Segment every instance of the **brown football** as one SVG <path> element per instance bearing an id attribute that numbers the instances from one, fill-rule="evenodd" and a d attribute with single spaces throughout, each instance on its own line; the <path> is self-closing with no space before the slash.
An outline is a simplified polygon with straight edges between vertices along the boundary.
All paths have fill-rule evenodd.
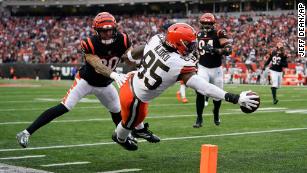
<path id="1" fill-rule="evenodd" d="M 242 112 L 247 113 L 251 113 L 255 111 L 259 108 L 260 104 L 260 96 L 259 98 L 252 99 L 258 101 L 259 103 L 257 106 L 258 107 L 250 107 L 253 109 L 251 110 L 243 106 L 240 106 Z M 247 95 L 256 95 L 258 94 L 254 92 L 251 92 L 247 93 Z"/>

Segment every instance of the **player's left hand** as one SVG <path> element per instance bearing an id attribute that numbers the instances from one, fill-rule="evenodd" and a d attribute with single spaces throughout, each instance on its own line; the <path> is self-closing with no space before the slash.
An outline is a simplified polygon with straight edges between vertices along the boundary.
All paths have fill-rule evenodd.
<path id="1" fill-rule="evenodd" d="M 253 108 L 258 107 L 256 106 L 260 103 L 257 101 L 252 99 L 259 98 L 259 96 L 255 95 L 246 95 L 252 91 L 244 91 L 240 93 L 240 96 L 238 102 L 240 106 L 243 106 L 250 110 L 252 110 L 252 107 L 255 107 Z"/>
<path id="2" fill-rule="evenodd" d="M 123 74 L 119 73 L 121 74 L 114 72 L 113 71 L 110 75 L 110 78 L 114 80 L 119 88 L 124 84 L 128 77 L 126 74 Z"/>
<path id="3" fill-rule="evenodd" d="M 213 53 L 214 51 L 214 50 L 213 46 L 212 46 L 208 44 L 204 46 L 203 49 L 204 49 L 206 53 Z"/>

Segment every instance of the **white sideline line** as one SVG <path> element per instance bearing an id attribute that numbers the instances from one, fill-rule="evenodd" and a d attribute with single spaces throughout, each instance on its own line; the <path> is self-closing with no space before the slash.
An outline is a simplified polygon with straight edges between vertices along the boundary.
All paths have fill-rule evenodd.
<path id="1" fill-rule="evenodd" d="M 134 168 L 133 169 L 129 169 L 115 170 L 113 171 L 99 172 L 96 173 L 118 173 L 129 172 L 133 172 L 140 171 L 143 169 Z"/>
<path id="2" fill-rule="evenodd" d="M 50 123 L 64 123 L 81 122 L 87 122 L 104 121 L 108 121 L 111 119 L 109 118 L 97 118 L 93 119 L 88 119 L 70 120 L 55 120 Z M 153 115 L 146 117 L 146 119 L 163 119 L 170 118 L 189 117 L 194 117 L 197 115 L 193 114 L 188 114 L 184 115 L 161 115 L 157 116 Z M 279 108 L 281 109 L 275 108 L 259 108 L 259 110 L 256 110 L 258 111 L 252 114 L 260 113 L 264 113 L 281 112 L 287 110 L 287 108 Z M 30 122 L 23 121 L 21 122 L 1 122 L 0 125 L 8 125 L 25 124 L 29 124 L 33 122 Z M 230 115 L 239 113 L 243 113 L 238 109 L 228 109 L 232 111 L 233 112 L 221 113 L 219 114 L 221 115 Z M 204 114 L 202 115 L 204 116 L 212 116 L 212 114 L 208 113 Z"/>
<path id="3" fill-rule="evenodd" d="M 24 167 L 16 166 L 0 163 L 0 173 L 51 173 L 53 172 L 49 172 L 41 170 L 40 170 L 29 168 Z"/>
<path id="4" fill-rule="evenodd" d="M 38 158 L 45 157 L 45 155 L 26 155 L 26 156 L 12 157 L 0 158 L 0 160 L 14 160 L 19 159 L 34 158 Z"/>
<path id="5" fill-rule="evenodd" d="M 46 167 L 61 166 L 72 165 L 79 165 L 84 164 L 88 164 L 91 162 L 86 161 L 84 162 L 69 162 L 63 163 L 51 164 L 41 165 L 39 166 Z"/>
<path id="6" fill-rule="evenodd" d="M 223 134 L 208 135 L 200 136 L 192 136 L 184 137 L 168 138 L 160 139 L 163 141 L 191 139 L 202 138 L 218 137 L 227 136 L 249 135 L 252 134 L 272 133 L 278 132 L 295 131 L 303 130 L 307 130 L 307 127 L 303 127 L 305 128 L 299 128 L 279 129 L 262 131 L 240 132 L 231 133 Z M 83 144 L 71 145 L 65 145 L 53 146 L 43 147 L 39 147 L 25 148 L 27 149 L 22 148 L 4 149 L 0 149 L 0 152 L 17 151 L 36 150 L 52 149 L 61 148 L 65 148 L 84 147 L 91 146 L 108 145 L 112 145 L 116 143 L 114 142 L 104 142 L 100 143 Z M 145 140 L 138 140 L 138 142 L 145 142 Z"/>

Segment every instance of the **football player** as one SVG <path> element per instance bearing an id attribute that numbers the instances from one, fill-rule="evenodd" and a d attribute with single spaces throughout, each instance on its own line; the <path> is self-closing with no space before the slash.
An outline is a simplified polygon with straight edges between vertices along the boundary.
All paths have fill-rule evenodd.
<path id="1" fill-rule="evenodd" d="M 81 45 L 83 56 L 86 60 L 85 65 L 83 65 L 76 76 L 73 84 L 62 100 L 61 103 L 45 111 L 26 129 L 16 135 L 18 143 L 24 148 L 28 146 L 29 138 L 34 132 L 54 119 L 68 112 L 84 97 L 90 94 L 94 94 L 104 106 L 108 109 L 111 114 L 112 120 L 116 126 L 121 120 L 121 114 L 119 97 L 115 87 L 111 84 L 114 80 L 119 87 L 126 81 L 126 75 L 114 72 L 117 65 L 122 58 L 127 57 L 127 52 L 131 54 L 131 44 L 127 34 L 119 32 L 117 29 L 117 24 L 114 16 L 107 12 L 101 12 L 94 18 L 92 26 L 96 33 L 96 34 L 81 41 Z M 140 134 L 139 137 L 143 137 L 150 142 L 158 142 L 161 140 L 149 131 L 147 124 L 139 123 L 135 132 L 136 134 Z M 129 60 L 128 62 L 137 64 L 137 60 Z M 137 48 L 133 53 L 138 54 Z"/>
<path id="2" fill-rule="evenodd" d="M 183 80 L 186 85 L 196 90 L 203 95 L 207 95 L 214 98 L 237 104 L 237 103 L 250 109 L 257 106 L 258 102 L 251 99 L 259 97 L 257 96 L 247 96 L 246 92 L 242 92 L 241 95 L 229 93 L 209 83 L 200 76 L 195 73 L 197 71 L 195 62 L 198 60 L 195 57 L 187 56 L 196 46 L 196 32 L 190 25 L 183 23 L 177 23 L 170 26 L 167 31 L 166 35 L 158 34 L 152 37 L 147 43 L 144 48 L 144 58 L 140 69 L 132 73 L 128 79 L 120 89 L 120 100 L 122 111 L 122 121 L 118 125 L 116 131 L 112 134 L 112 139 L 123 147 L 128 150 L 137 150 L 138 148 L 137 144 L 127 140 L 127 138 L 133 128 L 144 120 L 147 115 L 149 101 L 157 97 L 169 87 L 176 83 L 178 81 Z"/>
<path id="3" fill-rule="evenodd" d="M 214 15 L 211 13 L 205 13 L 200 16 L 199 20 L 200 26 L 200 30 L 197 35 L 198 45 L 199 60 L 198 69 L 198 75 L 210 83 L 215 85 L 223 90 L 223 75 L 222 60 L 224 55 L 228 55 L 231 53 L 232 49 L 231 45 L 226 34 L 226 30 L 216 30 L 214 26 L 216 22 Z M 197 116 L 195 124 L 193 126 L 194 128 L 198 128 L 202 126 L 203 120 L 202 113 L 203 115 L 204 104 L 205 100 L 205 96 L 198 92 L 197 92 L 196 101 L 196 106 Z M 221 99 L 215 98 L 213 100 L 214 110 L 213 108 L 214 122 L 216 126 L 220 125 L 220 121 L 219 112 L 221 104 Z"/>
<path id="4" fill-rule="evenodd" d="M 264 71 L 267 65 L 268 66 L 271 62 L 270 72 L 270 76 L 272 83 L 271 91 L 272 93 L 273 100 L 273 104 L 277 104 L 279 100 L 277 98 L 277 89 L 281 87 L 282 77 L 282 71 L 284 67 L 288 67 L 287 58 L 286 54 L 285 53 L 284 47 L 282 42 L 278 42 L 276 45 L 276 50 L 272 51 L 269 55 L 268 53 L 268 58 L 262 70 Z"/>

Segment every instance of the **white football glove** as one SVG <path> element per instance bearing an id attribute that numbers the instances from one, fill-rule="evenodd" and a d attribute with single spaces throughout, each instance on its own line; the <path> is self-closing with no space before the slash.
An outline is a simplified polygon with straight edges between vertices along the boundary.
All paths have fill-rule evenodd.
<path id="1" fill-rule="evenodd" d="M 119 88 L 124 84 L 127 79 L 127 75 L 125 74 L 121 74 L 114 72 L 113 71 L 110 75 L 110 78 L 114 80 Z"/>
<path id="2" fill-rule="evenodd" d="M 238 102 L 240 106 L 243 106 L 250 110 L 252 110 L 251 106 L 252 107 L 258 107 L 256 106 L 260 103 L 259 102 L 252 99 L 257 98 L 259 98 L 259 96 L 255 95 L 248 95 L 246 94 L 252 91 L 244 91 L 240 93 L 240 96 Z"/>

